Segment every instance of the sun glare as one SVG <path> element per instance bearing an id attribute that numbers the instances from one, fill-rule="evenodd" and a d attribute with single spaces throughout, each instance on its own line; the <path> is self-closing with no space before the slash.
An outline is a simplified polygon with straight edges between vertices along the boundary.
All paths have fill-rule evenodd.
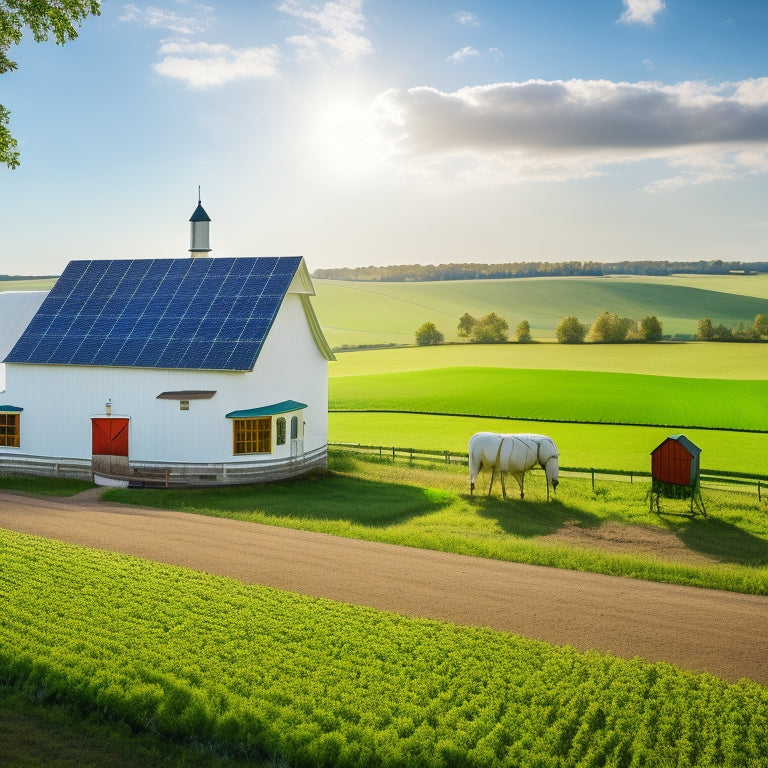
<path id="1" fill-rule="evenodd" d="M 367 174 L 373 170 L 381 156 L 382 148 L 376 134 L 374 117 L 367 107 L 347 99 L 337 99 L 325 102 L 318 106 L 311 129 L 312 151 L 315 161 L 340 176 L 349 177 Z"/>

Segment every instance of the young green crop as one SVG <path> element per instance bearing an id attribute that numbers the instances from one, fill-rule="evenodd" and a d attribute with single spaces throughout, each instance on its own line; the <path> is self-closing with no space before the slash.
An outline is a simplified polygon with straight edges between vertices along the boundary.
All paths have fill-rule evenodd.
<path id="1" fill-rule="evenodd" d="M 281 756 L 292 764 L 318 766 L 520 766 L 674 765 L 695 767 L 759 765 L 768 751 L 768 688 L 746 680 L 733 685 L 708 675 L 692 675 L 665 664 L 625 661 L 595 653 L 581 653 L 491 631 L 416 620 L 279 591 L 0 530 L 0 579 L 4 609 L 0 616 L 0 677 L 43 697 L 72 703 L 122 721 L 139 730 L 152 729 L 166 736 L 219 745 L 246 754 Z"/>
<path id="2" fill-rule="evenodd" d="M 329 406 L 331 410 L 380 410 L 562 421 L 649 425 L 692 428 L 701 427 L 768 431 L 768 381 L 701 379 L 576 371 L 551 371 L 503 368 L 445 368 L 423 371 L 338 378 L 330 379 Z"/>

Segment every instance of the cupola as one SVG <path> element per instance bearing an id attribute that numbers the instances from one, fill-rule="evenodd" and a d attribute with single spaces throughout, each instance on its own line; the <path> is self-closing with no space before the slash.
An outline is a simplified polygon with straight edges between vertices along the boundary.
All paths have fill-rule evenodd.
<path id="1" fill-rule="evenodd" d="M 191 257 L 205 257 L 212 250 L 209 246 L 209 234 L 210 218 L 201 205 L 200 192 L 198 189 L 198 204 L 190 220 L 190 253 Z"/>

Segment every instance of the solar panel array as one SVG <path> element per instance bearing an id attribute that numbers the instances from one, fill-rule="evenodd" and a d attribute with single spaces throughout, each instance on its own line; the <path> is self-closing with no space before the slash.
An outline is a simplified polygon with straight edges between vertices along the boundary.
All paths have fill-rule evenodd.
<path id="1" fill-rule="evenodd" d="M 252 369 L 302 257 L 275 257 L 267 258 L 202 258 L 131 260 L 71 261 L 6 359 L 10 363 L 23 363 L 217 370 L 248 370 Z"/>

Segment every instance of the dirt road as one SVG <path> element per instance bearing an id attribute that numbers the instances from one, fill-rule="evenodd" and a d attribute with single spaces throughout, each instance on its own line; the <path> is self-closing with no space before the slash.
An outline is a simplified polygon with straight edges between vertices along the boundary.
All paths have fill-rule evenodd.
<path id="1" fill-rule="evenodd" d="M 438 619 L 462 625 L 484 626 L 582 650 L 593 649 L 628 658 L 639 656 L 652 661 L 665 661 L 691 671 L 706 671 L 734 682 L 745 676 L 768 686 L 768 598 L 487 560 L 175 512 L 102 503 L 90 491 L 70 500 L 30 497 L 0 492 L 0 527 L 40 535 L 90 547 L 114 551 L 310 595 L 387 610 L 409 616 Z"/>

